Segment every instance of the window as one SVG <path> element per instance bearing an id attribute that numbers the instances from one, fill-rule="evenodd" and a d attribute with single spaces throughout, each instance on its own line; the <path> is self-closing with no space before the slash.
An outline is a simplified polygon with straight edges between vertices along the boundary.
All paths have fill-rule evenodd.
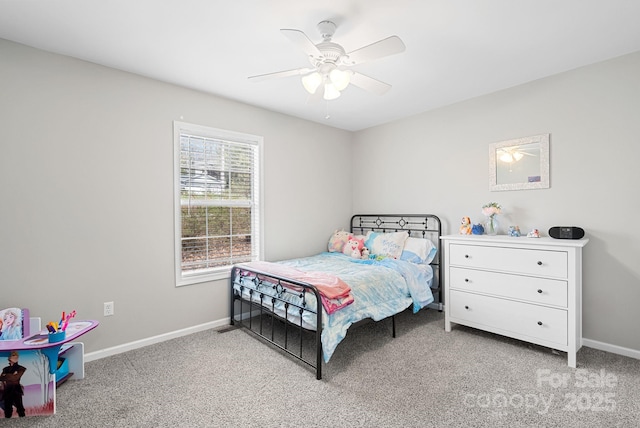
<path id="1" fill-rule="evenodd" d="M 231 265 L 260 259 L 261 249 L 260 168 L 262 137 L 253 136 L 174 121 L 174 135 L 176 267 L 176 282 L 178 286 L 228 277 Z"/>

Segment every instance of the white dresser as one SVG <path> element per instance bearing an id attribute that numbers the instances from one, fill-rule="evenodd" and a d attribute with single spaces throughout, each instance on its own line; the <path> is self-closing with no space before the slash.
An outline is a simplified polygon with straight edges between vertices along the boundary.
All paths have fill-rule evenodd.
<path id="1" fill-rule="evenodd" d="M 576 368 L 576 354 L 582 345 L 581 289 L 582 285 L 582 248 L 588 243 L 588 239 L 572 240 L 561 240 L 550 238 L 511 237 L 506 235 L 491 236 L 483 235 L 442 235 L 444 251 L 445 331 L 450 332 L 452 323 L 461 324 L 567 352 L 569 366 Z"/>

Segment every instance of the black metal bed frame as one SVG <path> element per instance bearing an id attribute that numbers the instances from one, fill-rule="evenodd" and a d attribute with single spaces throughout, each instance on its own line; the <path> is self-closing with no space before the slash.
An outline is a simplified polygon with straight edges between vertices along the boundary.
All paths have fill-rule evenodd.
<path id="1" fill-rule="evenodd" d="M 318 380 L 322 379 L 322 346 L 321 341 L 323 312 L 320 294 L 312 284 L 281 277 L 240 265 L 232 267 L 231 274 L 230 324 L 243 327 L 277 348 L 314 369 Z M 383 214 L 358 214 L 351 218 L 350 233 L 365 235 L 368 231 L 381 232 L 390 232 L 407 231 L 410 236 L 429 239 L 436 245 L 437 253 L 432 263 L 434 278 L 431 288 L 437 296 L 438 310 L 442 311 L 443 301 L 441 268 L 443 264 L 440 237 L 442 233 L 441 221 L 437 216 L 429 214 L 405 215 Z M 303 345 L 303 336 L 313 335 L 315 351 L 309 354 Z M 304 327 L 303 316 L 310 313 L 315 320 L 315 330 Z M 279 332 L 277 338 L 274 327 L 278 320 L 284 322 L 284 332 Z M 294 333 L 289 334 L 290 328 L 297 332 L 298 344 L 291 345 L 291 337 Z M 285 309 L 284 314 L 276 312 L 276 302 L 282 302 Z M 309 305 L 307 292 L 315 296 L 315 305 Z M 395 314 L 392 318 L 392 334 L 395 338 Z M 289 299 L 289 295 L 297 296 L 299 299 Z"/>

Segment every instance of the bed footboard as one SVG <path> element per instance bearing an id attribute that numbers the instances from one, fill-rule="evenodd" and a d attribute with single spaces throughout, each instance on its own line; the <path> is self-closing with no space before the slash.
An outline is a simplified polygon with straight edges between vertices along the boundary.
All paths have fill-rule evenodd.
<path id="1" fill-rule="evenodd" d="M 231 274 L 230 324 L 244 327 L 264 340 L 314 369 L 318 380 L 322 378 L 322 345 L 321 341 L 323 314 L 320 293 L 313 285 L 280 277 L 242 266 L 233 266 Z M 309 351 L 309 345 L 302 339 L 312 337 L 312 351 Z"/>

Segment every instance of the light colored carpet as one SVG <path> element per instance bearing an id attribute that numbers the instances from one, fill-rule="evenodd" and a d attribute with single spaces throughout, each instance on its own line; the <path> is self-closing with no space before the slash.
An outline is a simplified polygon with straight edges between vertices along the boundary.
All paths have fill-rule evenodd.
<path id="1" fill-rule="evenodd" d="M 640 361 L 587 348 L 578 353 L 578 369 L 567 368 L 566 354 L 552 352 L 548 349 L 459 326 L 450 333 L 444 333 L 443 314 L 432 309 L 415 314 L 405 312 L 397 317 L 397 339 L 390 336 L 390 322 L 365 323 L 352 328 L 331 359 L 323 368 L 323 379 L 319 382 L 310 370 L 241 329 L 226 332 L 206 331 L 88 363 L 84 380 L 67 382 L 58 389 L 58 413 L 50 417 L 35 417 L 3 421 L 1 426 L 54 427 L 323 427 L 635 427 L 640 426 Z"/>

